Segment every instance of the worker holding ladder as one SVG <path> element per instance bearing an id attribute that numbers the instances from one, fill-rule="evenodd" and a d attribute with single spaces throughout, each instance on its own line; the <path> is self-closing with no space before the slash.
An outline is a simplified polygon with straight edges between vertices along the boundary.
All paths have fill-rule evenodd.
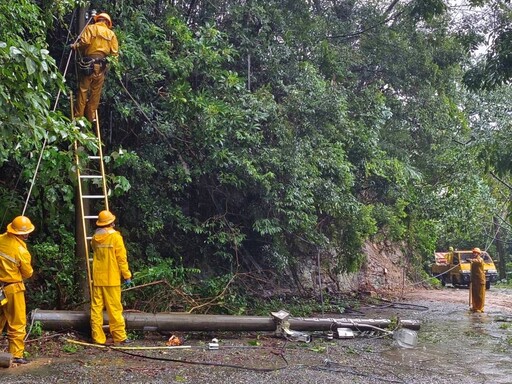
<path id="1" fill-rule="evenodd" d="M 92 239 L 92 247 L 94 252 L 93 261 L 93 284 L 91 300 L 91 328 L 93 341 L 97 344 L 105 344 L 106 338 L 103 328 L 103 307 L 107 310 L 110 332 L 115 343 L 126 344 L 132 342 L 126 335 L 125 321 L 123 317 L 123 307 L 121 301 L 121 278 L 126 286 L 130 284 L 132 275 L 129 269 L 125 245 L 121 234 L 114 229 L 115 216 L 109 210 L 103 210 L 98 214 L 97 229 Z"/>

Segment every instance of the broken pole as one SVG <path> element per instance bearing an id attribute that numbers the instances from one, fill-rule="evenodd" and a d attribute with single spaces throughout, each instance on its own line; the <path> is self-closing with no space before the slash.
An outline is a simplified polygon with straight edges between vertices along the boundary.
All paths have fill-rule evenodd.
<path id="1" fill-rule="evenodd" d="M 181 313 L 160 313 L 154 314 L 142 312 L 135 312 L 125 311 L 123 315 L 126 320 L 126 330 L 155 331 L 171 332 L 178 331 L 275 331 L 277 324 L 273 317 L 251 316 L 208 315 Z M 420 322 L 416 320 L 402 320 L 351 318 L 295 318 L 291 317 L 287 320 L 291 329 L 298 331 L 332 331 L 340 327 L 358 330 L 367 330 L 375 327 L 382 328 L 397 327 L 418 330 L 420 326 Z M 90 320 L 89 313 L 81 311 L 33 310 L 30 315 L 32 322 L 38 321 L 44 330 L 59 331 L 72 329 L 77 330 L 90 330 Z M 108 324 L 108 319 L 105 315 L 104 324 Z"/>

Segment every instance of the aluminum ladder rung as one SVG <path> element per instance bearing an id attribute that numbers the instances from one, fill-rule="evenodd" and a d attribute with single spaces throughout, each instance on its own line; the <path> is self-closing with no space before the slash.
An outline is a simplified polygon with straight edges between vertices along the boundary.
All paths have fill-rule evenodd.
<path id="1" fill-rule="evenodd" d="M 82 198 L 85 199 L 104 199 L 107 197 L 103 195 L 82 195 Z"/>
<path id="2" fill-rule="evenodd" d="M 91 155 L 87 157 L 90 159 L 93 160 L 98 160 L 102 157 L 94 155 Z"/>
<path id="3" fill-rule="evenodd" d="M 98 215 L 85 215 L 84 218 L 87 219 L 98 219 Z"/>
<path id="4" fill-rule="evenodd" d="M 83 179 L 101 179 L 104 177 L 101 175 L 80 175 L 80 178 Z"/>

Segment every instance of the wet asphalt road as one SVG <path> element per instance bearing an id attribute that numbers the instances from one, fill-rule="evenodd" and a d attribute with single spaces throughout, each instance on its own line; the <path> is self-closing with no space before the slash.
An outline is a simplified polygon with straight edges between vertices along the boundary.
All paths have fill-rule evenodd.
<path id="1" fill-rule="evenodd" d="M 512 383 L 512 290 L 493 288 L 487 294 L 486 312 L 480 315 L 468 312 L 467 289 L 446 288 L 440 291 L 426 291 L 410 292 L 404 301 L 381 304 L 360 309 L 360 313 L 348 314 L 330 314 L 325 317 L 339 317 L 406 319 L 421 321 L 421 329 L 408 342 L 418 342 L 414 348 L 401 348 L 391 335 L 384 335 L 378 331 L 357 333 L 355 338 L 328 340 L 324 333 L 312 334 L 312 342 L 308 343 L 287 341 L 268 333 L 188 335 L 186 343 L 191 348 L 182 350 L 144 349 L 164 346 L 168 336 L 148 334 L 134 344 L 142 349 L 120 351 L 68 344 L 62 337 L 29 343 L 26 348 L 31 354 L 31 364 L 0 370 L 0 383 L 10 384 L 81 383 L 201 383 L 218 384 L 234 383 L 424 383 Z M 219 337 L 219 349 L 213 350 L 207 349 L 212 337 Z M 5 348 L 5 338 L 0 345 Z"/>

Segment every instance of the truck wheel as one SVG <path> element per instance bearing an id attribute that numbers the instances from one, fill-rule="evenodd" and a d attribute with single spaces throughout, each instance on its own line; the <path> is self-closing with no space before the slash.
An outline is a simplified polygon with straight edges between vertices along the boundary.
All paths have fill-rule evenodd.
<path id="1" fill-rule="evenodd" d="M 444 275 L 442 276 L 441 277 L 441 284 L 444 288 L 446 285 L 445 275 Z"/>
<path id="2" fill-rule="evenodd" d="M 485 284 L 486 291 L 487 290 L 489 290 L 491 286 L 490 280 L 489 282 L 488 280 Z"/>

